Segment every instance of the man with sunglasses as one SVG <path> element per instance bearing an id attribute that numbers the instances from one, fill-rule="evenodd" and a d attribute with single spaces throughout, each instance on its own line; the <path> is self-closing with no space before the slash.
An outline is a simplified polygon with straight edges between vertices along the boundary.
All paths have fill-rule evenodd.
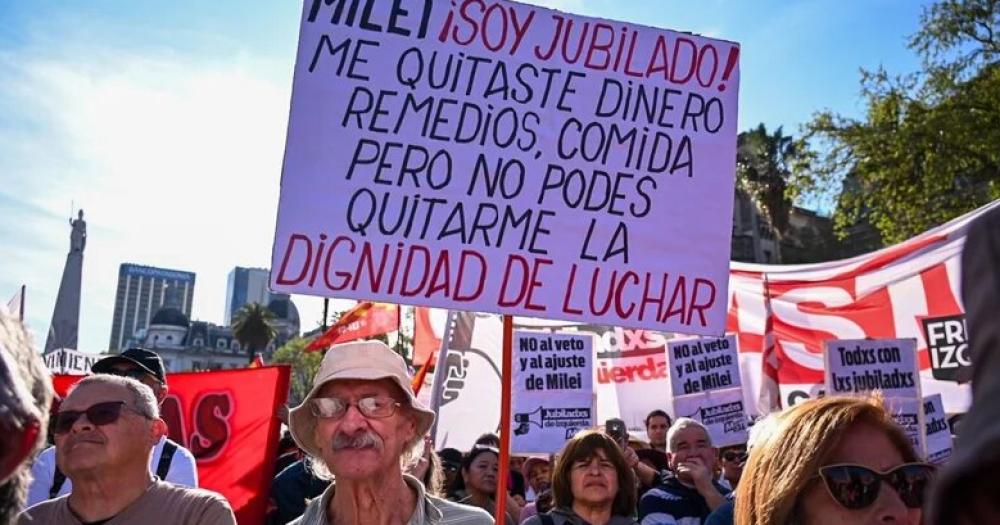
<path id="1" fill-rule="evenodd" d="M 152 389 L 158 405 L 162 404 L 168 393 L 165 370 L 162 360 L 155 352 L 140 348 L 131 348 L 118 355 L 110 356 L 98 361 L 90 368 L 94 374 L 106 374 L 132 378 L 144 384 Z M 163 435 L 154 448 L 149 470 L 162 480 L 182 486 L 197 488 L 198 482 L 196 461 L 192 453 L 186 448 Z M 71 481 L 56 467 L 54 447 L 49 447 L 40 454 L 32 469 L 33 480 L 30 486 L 26 506 L 30 506 L 45 500 L 70 493 L 72 489 Z"/>
<path id="2" fill-rule="evenodd" d="M 313 387 L 301 405 L 290 411 L 289 422 L 290 430 L 299 447 L 315 460 L 313 466 L 332 474 L 335 480 L 322 495 L 308 505 L 303 516 L 295 522 L 305 525 L 327 525 L 333 523 L 407 523 L 412 525 L 462 523 L 487 525 L 493 523 L 492 517 L 480 509 L 446 501 L 429 494 L 419 480 L 403 473 L 402 458 L 411 455 L 433 423 L 435 415 L 418 400 L 413 393 L 405 362 L 385 344 L 377 341 L 359 341 L 332 346 L 326 353 L 314 381 Z"/>
<path id="3" fill-rule="evenodd" d="M 74 484 L 70 494 L 32 506 L 19 516 L 18 525 L 57 524 L 74 525 L 100 523 L 108 525 L 135 523 L 156 523 L 160 525 L 235 525 L 235 518 L 226 500 L 216 493 L 172 485 L 151 475 L 148 467 L 153 447 L 166 432 L 166 424 L 159 416 L 159 407 L 150 388 L 131 378 L 102 375 L 95 375 L 83 379 L 72 388 L 53 418 L 52 430 L 55 437 L 56 463 Z"/>

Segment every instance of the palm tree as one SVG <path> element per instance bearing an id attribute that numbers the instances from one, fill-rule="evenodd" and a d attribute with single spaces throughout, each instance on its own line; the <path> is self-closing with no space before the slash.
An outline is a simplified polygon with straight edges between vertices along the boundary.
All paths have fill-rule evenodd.
<path id="1" fill-rule="evenodd" d="M 263 350 L 276 337 L 276 331 L 272 324 L 275 317 L 274 313 L 261 304 L 253 302 L 246 305 L 237 312 L 234 318 L 232 327 L 234 336 L 247 351 L 248 357 L 248 362 L 252 362 L 256 352 Z"/>
<path id="2" fill-rule="evenodd" d="M 768 134 L 765 126 L 762 122 L 757 128 L 739 134 L 737 146 L 737 183 L 751 198 L 754 203 L 761 211 L 780 241 L 787 232 L 789 225 L 789 215 L 792 208 L 792 199 L 790 195 L 789 188 L 794 166 L 805 158 L 793 137 L 783 135 L 782 127 L 778 127 L 772 134 Z"/>

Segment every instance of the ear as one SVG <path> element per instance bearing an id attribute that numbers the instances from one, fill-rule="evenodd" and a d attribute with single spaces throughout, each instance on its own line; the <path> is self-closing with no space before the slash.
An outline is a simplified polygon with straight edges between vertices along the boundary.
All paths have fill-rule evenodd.
<path id="1" fill-rule="evenodd" d="M 160 438 L 168 434 L 168 429 L 167 425 L 163 419 L 153 419 L 151 423 L 150 437 L 155 445 L 160 439 Z"/>

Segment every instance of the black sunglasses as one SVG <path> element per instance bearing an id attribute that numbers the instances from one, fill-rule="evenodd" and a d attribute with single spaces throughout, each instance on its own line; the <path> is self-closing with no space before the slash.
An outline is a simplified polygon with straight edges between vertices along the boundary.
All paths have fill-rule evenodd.
<path id="1" fill-rule="evenodd" d="M 128 409 L 144 417 L 149 418 L 144 413 L 127 406 L 125 401 L 110 401 L 95 404 L 82 411 L 73 411 L 69 410 L 57 412 L 53 421 L 53 432 L 56 434 L 65 434 L 71 431 L 73 426 L 80 416 L 85 414 L 89 422 L 97 426 L 103 426 L 112 424 L 119 419 L 123 408 Z"/>
<path id="2" fill-rule="evenodd" d="M 748 456 L 747 452 L 743 451 L 737 451 L 731 450 L 723 453 L 722 457 L 725 461 L 732 462 L 745 462 Z"/>
<path id="3" fill-rule="evenodd" d="M 879 472 L 864 466 L 851 464 L 843 464 L 831 465 L 820 468 L 819 474 L 831 496 L 841 505 L 849 509 L 860 509 L 870 506 L 877 500 L 883 481 L 895 490 L 904 504 L 909 508 L 921 508 L 924 503 L 926 491 L 935 474 L 935 466 L 924 463 L 908 463 L 896 467 L 886 472 Z"/>

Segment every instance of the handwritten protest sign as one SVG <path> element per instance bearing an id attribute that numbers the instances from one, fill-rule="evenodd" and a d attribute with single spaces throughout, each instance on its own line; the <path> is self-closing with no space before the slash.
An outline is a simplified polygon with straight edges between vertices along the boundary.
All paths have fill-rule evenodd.
<path id="1" fill-rule="evenodd" d="M 923 450 L 925 435 L 921 389 L 915 339 L 860 339 L 856 340 L 832 340 L 825 343 L 824 359 L 825 365 L 825 383 L 827 395 L 864 395 L 877 390 L 885 397 L 888 408 L 897 422 L 907 433 L 917 450 Z"/>
<path id="2" fill-rule="evenodd" d="M 943 405 L 941 393 L 923 398 L 923 410 L 925 418 L 926 440 L 926 460 L 933 463 L 943 463 L 951 456 L 953 449 L 953 442 L 950 428 Z"/>
<path id="3" fill-rule="evenodd" d="M 674 397 L 674 413 L 679 417 L 689 417 L 699 421 L 707 427 L 714 446 L 721 447 L 738 444 L 747 443 L 747 418 L 743 398 L 742 390 L 738 388 L 713 390 L 697 394 Z"/>
<path id="4" fill-rule="evenodd" d="M 563 334 L 517 331 L 514 335 L 515 358 L 513 384 L 513 422 L 512 451 L 518 453 L 556 452 L 578 431 L 594 425 L 593 398 L 593 339 L 592 335 Z"/>
<path id="5" fill-rule="evenodd" d="M 721 338 L 712 338 L 671 340 L 668 344 L 668 355 L 673 395 L 678 396 L 723 389 L 741 387 L 736 338 L 734 334 Z"/>
<path id="6" fill-rule="evenodd" d="M 513 2 L 484 0 L 352 2 L 307 0 L 303 8 L 272 261 L 271 286 L 277 291 L 343 297 L 713 335 L 723 332 L 726 312 L 739 79 L 739 46 L 734 43 L 661 29 L 579 16 Z"/>
<path id="7" fill-rule="evenodd" d="M 843 395 L 867 393 L 876 390 L 881 390 L 886 397 L 921 399 L 918 367 L 916 357 L 916 341 L 912 339 L 865 339 L 861 340 L 832 340 L 825 343 L 826 390 L 828 394 L 839 394 Z"/>

